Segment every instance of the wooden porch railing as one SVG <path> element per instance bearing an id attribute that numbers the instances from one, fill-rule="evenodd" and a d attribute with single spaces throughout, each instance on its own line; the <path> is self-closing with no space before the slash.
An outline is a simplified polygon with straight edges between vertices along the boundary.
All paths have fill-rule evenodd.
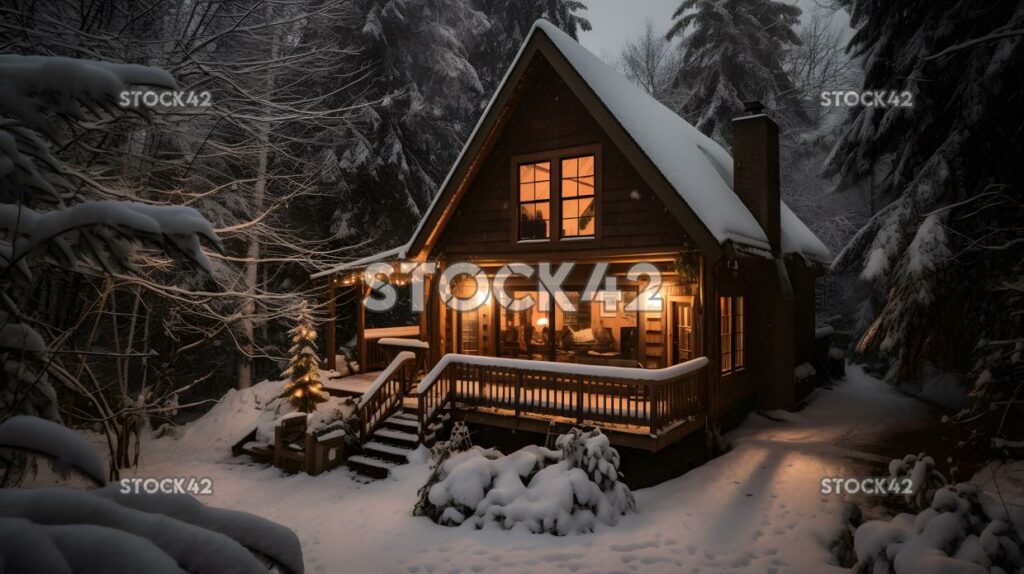
<path id="1" fill-rule="evenodd" d="M 360 357 L 361 372 L 368 372 L 385 368 L 390 362 L 386 350 L 380 343 L 382 339 L 409 338 L 416 340 L 419 336 L 418 326 L 399 327 L 366 329 L 364 333 L 366 357 Z"/>
<path id="2" fill-rule="evenodd" d="M 357 409 L 357 415 L 359 423 L 359 436 L 360 444 L 364 444 L 381 423 L 401 408 L 405 392 L 409 388 L 417 360 L 417 355 L 410 351 L 402 351 L 397 354 L 387 367 L 377 377 L 360 399 Z"/>
<path id="3" fill-rule="evenodd" d="M 420 430 L 434 423 L 447 406 L 457 403 L 472 407 L 487 407 L 511 410 L 517 418 L 523 413 L 563 417 L 582 423 L 613 423 L 644 427 L 654 434 L 671 423 L 704 414 L 707 404 L 705 376 L 702 372 L 709 361 L 703 357 L 663 369 L 600 367 L 554 362 L 448 354 L 418 384 Z"/>

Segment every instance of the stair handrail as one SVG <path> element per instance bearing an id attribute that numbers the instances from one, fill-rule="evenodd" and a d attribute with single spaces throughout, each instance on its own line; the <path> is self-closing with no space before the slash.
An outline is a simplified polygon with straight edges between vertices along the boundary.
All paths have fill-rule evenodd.
<path id="1" fill-rule="evenodd" d="M 371 385 L 357 401 L 356 413 L 359 423 L 359 438 L 360 444 L 365 444 L 373 433 L 382 423 L 401 407 L 404 398 L 408 380 L 412 375 L 410 365 L 414 368 L 417 360 L 417 354 L 411 351 L 400 351 L 386 368 L 380 372 Z"/>

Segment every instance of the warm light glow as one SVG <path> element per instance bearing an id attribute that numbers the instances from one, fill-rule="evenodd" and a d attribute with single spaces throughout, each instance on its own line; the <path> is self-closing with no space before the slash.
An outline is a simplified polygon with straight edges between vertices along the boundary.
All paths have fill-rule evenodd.
<path id="1" fill-rule="evenodd" d="M 536 321 L 537 326 L 543 327 L 548 325 L 549 323 L 549 319 L 545 316 L 541 316 L 543 317 L 538 318 L 537 323 Z"/>

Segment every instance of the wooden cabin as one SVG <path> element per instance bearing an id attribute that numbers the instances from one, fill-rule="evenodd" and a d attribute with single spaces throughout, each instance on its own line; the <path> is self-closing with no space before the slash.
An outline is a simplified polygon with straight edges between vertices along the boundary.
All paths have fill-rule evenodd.
<path id="1" fill-rule="evenodd" d="M 810 360 L 814 342 L 814 283 L 830 259 L 829 251 L 780 199 L 778 127 L 756 104 L 733 122 L 733 155 L 628 81 L 553 25 L 538 21 L 411 239 L 403 246 L 320 274 L 333 313 L 327 324 L 327 365 L 333 367 L 339 344 L 333 314 L 358 321 L 358 342 L 353 353 L 365 370 L 381 370 L 388 364 L 378 340 L 405 336 L 427 342 L 426 374 L 414 411 L 423 435 L 442 408 L 455 408 L 466 421 L 495 428 L 544 431 L 554 422 L 598 424 L 621 446 L 657 451 L 737 409 L 791 407 L 795 399 L 795 367 Z M 576 309 L 507 311 L 491 297 L 473 311 L 454 311 L 443 303 L 436 289 L 438 275 L 450 264 L 467 261 L 477 264 L 492 280 L 505 263 L 576 262 L 562 286 Z M 367 297 L 361 274 L 370 263 L 399 261 L 434 262 L 437 272 L 425 278 L 426 306 L 415 325 L 370 329 L 365 308 L 334 305 L 337 300 Z M 636 262 L 650 262 L 661 272 L 661 310 L 629 312 L 626 305 L 651 284 L 644 278 L 628 279 L 627 270 Z M 613 306 L 580 298 L 594 265 L 607 262 L 625 296 Z M 535 280 L 513 275 L 504 284 L 509 296 L 546 297 Z M 572 365 L 597 366 L 601 369 L 576 369 Z"/>

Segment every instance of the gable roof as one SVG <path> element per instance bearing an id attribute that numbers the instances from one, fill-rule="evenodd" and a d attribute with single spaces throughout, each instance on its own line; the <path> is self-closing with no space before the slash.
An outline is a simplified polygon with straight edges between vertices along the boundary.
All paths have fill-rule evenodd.
<path id="1" fill-rule="evenodd" d="M 532 28 L 437 194 L 408 242 L 403 246 L 389 251 L 389 255 L 404 258 L 418 255 L 432 235 L 432 227 L 443 225 L 449 204 L 457 201 L 456 190 L 471 170 L 464 164 L 473 161 L 471 150 L 479 151 L 489 136 L 487 132 L 496 125 L 498 103 L 507 101 L 512 87 L 525 68 L 526 60 L 538 51 L 544 51 L 539 41 L 547 40 L 555 51 L 603 106 L 629 139 L 640 151 L 718 245 L 730 242 L 751 248 L 751 252 L 770 253 L 770 246 L 765 233 L 752 214 L 733 191 L 733 159 L 722 147 L 606 64 L 569 36 L 546 20 L 538 20 Z M 827 248 L 783 202 L 780 207 L 781 240 L 783 252 L 799 254 L 816 263 L 828 263 L 831 257 Z M 358 267 L 354 262 L 341 267 L 337 270 Z M 332 273 L 328 270 L 313 276 L 318 277 Z M 377 260 L 377 255 L 359 261 Z M 552 62 L 558 72 L 558 62 Z"/>

